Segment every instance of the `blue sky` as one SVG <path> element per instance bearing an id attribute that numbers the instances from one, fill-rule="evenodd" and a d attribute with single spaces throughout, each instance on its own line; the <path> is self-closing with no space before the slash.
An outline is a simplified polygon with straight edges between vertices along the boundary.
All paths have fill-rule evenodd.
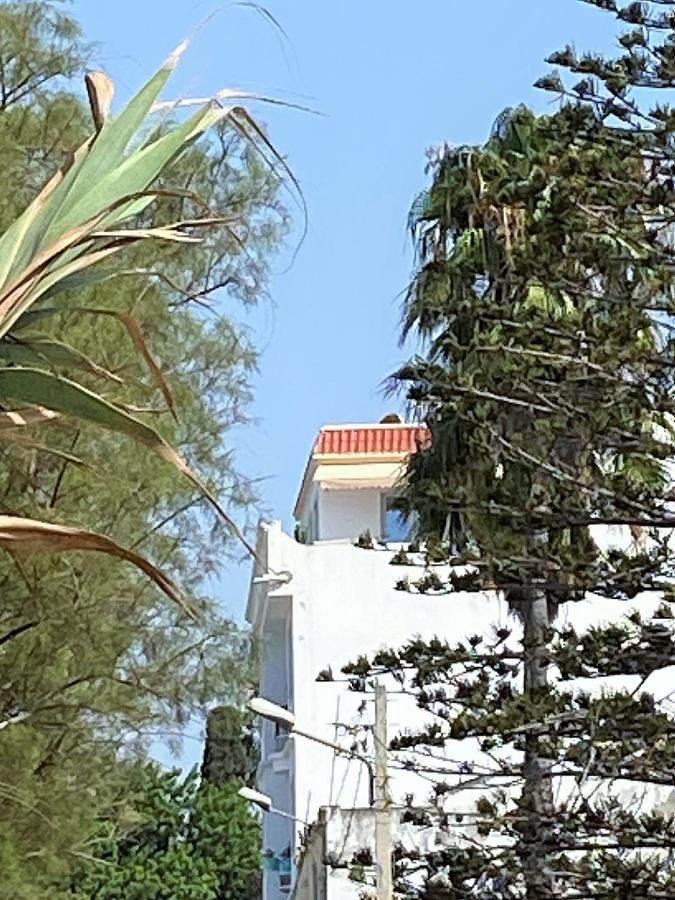
<path id="1" fill-rule="evenodd" d="M 248 319 L 263 353 L 253 412 L 260 424 L 236 436 L 240 465 L 252 477 L 266 477 L 262 485 L 266 506 L 290 528 L 294 497 L 313 438 L 321 424 L 378 420 L 393 404 L 382 397 L 381 383 L 402 357 L 396 341 L 400 299 L 411 268 L 412 254 L 404 225 L 412 197 L 424 186 L 425 147 L 441 142 L 468 143 L 484 140 L 496 115 L 507 106 L 525 102 L 545 111 L 551 98 L 530 87 L 545 70 L 544 55 L 570 41 L 580 49 L 606 48 L 614 35 L 612 18 L 576 0 L 487 0 L 471 3 L 454 0 L 291 0 L 267 0 L 267 8 L 286 30 L 287 40 L 250 8 L 207 0 L 77 0 L 72 6 L 88 37 L 101 44 L 96 61 L 114 77 L 121 100 L 137 88 L 169 51 L 212 11 L 216 13 L 195 38 L 174 81 L 172 96 L 213 94 L 221 86 L 237 86 L 309 104 L 326 115 L 318 117 L 287 109 L 259 107 L 277 147 L 286 155 L 305 192 L 309 213 L 309 232 L 290 270 L 290 252 L 275 262 L 271 288 L 273 302 L 264 302 Z M 247 585 L 247 567 L 232 567 L 218 586 L 226 609 L 241 618 Z"/>

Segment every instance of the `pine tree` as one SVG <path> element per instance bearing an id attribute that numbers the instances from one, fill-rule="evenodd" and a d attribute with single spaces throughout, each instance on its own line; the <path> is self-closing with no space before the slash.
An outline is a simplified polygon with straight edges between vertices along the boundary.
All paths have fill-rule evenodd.
<path id="1" fill-rule="evenodd" d="M 422 350 L 393 377 L 432 434 L 431 446 L 412 457 L 401 507 L 418 514 L 422 536 L 451 563 L 469 565 L 442 581 L 436 568 L 436 591 L 485 589 L 501 591 L 513 614 L 513 624 L 459 643 L 414 641 L 347 669 L 360 678 L 392 672 L 436 718 L 427 730 L 395 740 L 394 749 L 433 779 L 437 825 L 460 838 L 456 847 L 418 859 L 400 858 L 397 871 L 408 896 L 437 900 L 459 897 L 524 898 L 663 898 L 675 895 L 673 856 L 675 828 L 670 797 L 675 766 L 675 722 L 665 683 L 675 657 L 671 550 L 674 356 L 673 225 L 675 221 L 673 112 L 644 88 L 675 88 L 675 3 L 617 3 L 598 0 L 592 4 L 635 26 L 620 36 L 620 57 L 578 56 L 569 46 L 549 60 L 584 77 L 569 90 L 558 72 L 544 77 L 539 85 L 563 95 L 559 112 L 543 117 L 512 109 L 499 120 L 486 146 L 441 150 L 430 159 L 431 187 L 417 201 L 411 213 L 419 260 L 406 301 L 404 328 L 422 339 Z M 451 814 L 453 780 L 481 776 L 489 789 L 465 816 Z M 566 625 L 562 615 L 585 597 L 594 605 L 596 626 L 576 629 Z M 482 763 L 457 768 L 448 741 L 472 742 Z M 424 872 L 423 887 L 412 887 L 412 871 Z M 426 580 L 412 578 L 411 589 L 430 589 Z"/>

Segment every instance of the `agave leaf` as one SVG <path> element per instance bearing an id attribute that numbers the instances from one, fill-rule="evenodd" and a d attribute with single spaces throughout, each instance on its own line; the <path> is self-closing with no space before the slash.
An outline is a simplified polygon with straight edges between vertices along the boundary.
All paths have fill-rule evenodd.
<path id="1" fill-rule="evenodd" d="M 199 110 L 186 120 L 164 135 L 127 157 L 113 167 L 100 167 L 96 175 L 81 193 L 81 199 L 59 221 L 60 229 L 71 229 L 117 203 L 119 197 L 131 197 L 146 191 L 166 167 L 185 147 L 227 113 L 220 107 L 208 107 Z M 106 220 L 108 224 L 119 223 L 131 215 L 127 204 L 115 208 Z M 106 144 L 107 127 L 103 128 L 86 163 L 94 156 L 96 146 Z M 80 172 L 80 179 L 84 178 L 86 170 L 84 164 Z"/>
<path id="2" fill-rule="evenodd" d="M 45 250 L 32 260 L 28 268 L 0 291 L 0 337 L 7 333 L 30 306 L 43 295 L 53 291 L 59 282 L 117 252 L 127 244 L 141 240 L 154 239 L 185 243 L 199 243 L 202 239 L 183 234 L 178 228 L 202 225 L 224 224 L 233 221 L 232 217 L 212 217 L 201 220 L 187 220 L 168 225 L 142 229 L 123 229 L 112 231 L 95 231 L 105 213 L 62 236 L 56 243 Z M 86 252 L 91 246 L 91 240 L 104 239 L 112 243 L 90 252 Z M 123 206 L 129 198 L 124 197 L 117 200 L 116 205 Z M 78 246 L 83 255 L 73 257 L 78 251 Z M 42 274 L 47 267 L 51 267 L 49 272 Z"/>
<path id="3" fill-rule="evenodd" d="M 54 315 L 66 311 L 66 307 L 42 307 L 35 310 L 28 310 L 20 315 L 13 326 L 12 333 L 26 329 L 41 321 Z"/>
<path id="4" fill-rule="evenodd" d="M 5 285 L 12 275 L 21 270 L 39 250 L 48 223 L 54 216 L 59 204 L 59 198 L 67 192 L 76 175 L 83 158 L 89 150 L 92 138 L 89 138 L 72 156 L 69 162 L 55 174 L 26 209 L 7 229 L 0 237 L 0 286 Z"/>
<path id="5" fill-rule="evenodd" d="M 90 314 L 113 317 L 124 326 L 135 348 L 143 358 L 161 393 L 174 420 L 178 421 L 174 400 L 168 384 L 160 367 L 155 360 L 145 340 L 140 325 L 135 317 L 129 313 L 101 308 L 81 310 Z"/>
<path id="6" fill-rule="evenodd" d="M 131 194 L 130 185 L 137 185 L 136 192 L 140 195 L 171 162 L 187 147 L 202 134 L 218 122 L 232 114 L 233 110 L 213 103 L 199 110 L 190 118 L 167 134 L 148 144 L 128 159 L 109 175 L 105 187 L 114 193 L 124 182 Z M 135 199 L 116 209 L 108 222 L 109 225 L 118 223 L 135 216 L 144 209 L 147 204 Z"/>
<path id="7" fill-rule="evenodd" d="M 26 270 L 0 292 L 0 337 L 7 333 L 30 306 L 38 299 L 53 289 L 61 280 L 81 271 L 118 252 L 128 243 L 149 239 L 155 239 L 186 243 L 199 243 L 201 239 L 185 235 L 170 226 L 142 229 L 124 229 L 113 232 L 96 232 L 95 228 L 100 222 L 101 216 L 67 233 L 54 245 L 46 249 L 34 259 Z M 108 240 L 112 243 L 90 252 L 86 252 L 95 238 Z M 73 252 L 78 253 L 78 244 L 82 255 L 73 257 Z M 47 266 L 51 266 L 49 273 L 42 274 Z"/>
<path id="8" fill-rule="evenodd" d="M 181 220 L 171 223 L 165 227 L 173 229 L 177 229 L 189 227 L 205 227 L 215 225 L 233 225 L 242 220 L 239 216 L 219 216 L 205 217 L 197 219 L 189 219 Z"/>
<path id="9" fill-rule="evenodd" d="M 70 165 L 51 180 L 27 210 L 0 239 L 0 339 L 16 325 L 26 326 L 30 305 L 68 279 L 130 243 L 154 237 L 175 240 L 194 240 L 180 231 L 181 224 L 153 229 L 119 229 L 118 225 L 136 215 L 158 196 L 148 188 L 175 158 L 205 131 L 228 116 L 246 138 L 266 148 L 299 189 L 292 174 L 257 124 L 239 107 L 224 107 L 219 103 L 210 103 L 160 137 L 125 156 L 184 48 L 182 44 L 116 118 L 105 121 L 111 84 L 90 82 L 89 89 L 99 107 L 95 114 L 98 133 L 77 150 Z M 126 435 L 147 446 L 172 463 L 200 491 L 255 558 L 256 553 L 220 504 L 174 449 L 154 429 L 121 408 L 63 376 L 32 366 L 0 366 L 0 397 L 30 405 L 29 409 L 8 410 L 0 414 L 0 429 L 7 423 L 23 426 L 67 414 Z M 148 351 L 140 349 L 139 335 L 130 333 L 167 398 L 171 395 Z M 52 314 L 40 309 L 40 315 Z"/>
<path id="10" fill-rule="evenodd" d="M 64 232 L 81 223 L 89 215 L 73 215 L 73 210 L 80 207 L 92 189 L 106 174 L 111 174 L 124 158 L 125 150 L 145 119 L 186 46 L 184 42 L 165 62 L 161 68 L 129 103 L 115 119 L 104 122 L 95 140 L 90 137 L 74 154 L 69 165 L 55 175 L 31 204 L 0 238 L 0 285 L 4 285 L 12 277 L 22 270 L 33 256 Z M 134 202 L 134 213 L 138 212 L 152 200 L 137 198 Z M 89 204 L 93 216 L 101 211 L 101 207 Z M 117 198 L 125 192 L 119 190 Z"/>
<path id="11" fill-rule="evenodd" d="M 81 529 L 38 520 L 9 515 L 0 515 L 0 544 L 10 551 L 39 549 L 53 552 L 74 551 L 97 551 L 128 561 L 144 572 L 156 585 L 188 615 L 194 619 L 196 615 L 185 602 L 176 586 L 162 571 L 142 556 L 121 546 L 108 537 Z"/>
<path id="12" fill-rule="evenodd" d="M 62 234 L 54 243 L 31 258 L 27 267 L 18 274 L 0 290 L 0 337 L 7 332 L 26 306 L 40 295 L 38 290 L 32 300 L 26 301 L 28 295 L 45 269 L 63 253 L 70 250 L 80 242 L 90 237 L 92 231 L 99 226 L 106 213 L 104 212 L 90 220 Z M 49 284 L 53 283 L 57 273 L 52 273 L 52 276 L 45 279 Z M 105 248 L 105 255 L 110 255 L 110 248 Z"/>
<path id="13" fill-rule="evenodd" d="M 154 415 L 156 416 L 165 414 L 168 410 L 165 408 L 160 408 L 149 406 L 140 406 L 136 404 L 123 402 L 124 401 L 115 401 L 114 405 L 118 408 L 133 414 Z"/>
<path id="14" fill-rule="evenodd" d="M 84 288 L 104 283 L 125 273 L 127 271 L 97 267 L 97 268 L 81 270 L 70 275 L 64 275 L 50 287 L 42 293 L 41 298 L 42 302 L 67 291 L 75 291 Z M 62 311 L 59 306 L 47 309 L 38 309 L 24 314 L 28 317 L 25 322 L 23 313 L 15 323 L 14 330 L 24 327 L 35 320 L 31 317 L 44 318 Z"/>
<path id="15" fill-rule="evenodd" d="M 103 308 L 68 307 L 68 311 L 73 311 L 82 314 L 97 316 L 105 316 L 115 318 L 126 329 L 134 346 L 142 356 L 162 395 L 173 418 L 178 421 L 177 413 L 174 400 L 170 388 L 160 367 L 154 358 L 145 339 L 139 322 L 132 314 L 125 312 Z M 21 315 L 13 330 L 21 330 L 45 318 L 64 311 L 57 307 L 46 307 L 36 310 L 30 310 Z M 0 342 L 0 360 L 2 357 L 2 348 L 7 345 Z M 115 273 L 108 273 L 108 278 L 116 277 Z"/>
<path id="16" fill-rule="evenodd" d="M 65 254 L 38 283 L 35 289 L 25 296 L 18 313 L 12 316 L 12 321 L 16 322 L 21 315 L 21 310 L 28 307 L 60 284 L 65 279 L 77 276 L 84 277 L 84 270 L 88 269 L 122 249 L 122 245 L 116 242 L 91 252 L 87 252 L 83 247 L 76 247 L 74 252 L 80 254 L 69 260 L 64 258 Z M 92 275 L 96 273 L 85 273 Z"/>
<path id="17" fill-rule="evenodd" d="M 103 123 L 97 136 L 79 149 L 69 170 L 56 176 L 0 240 L 0 337 L 7 332 L 32 303 L 67 276 L 92 265 L 104 256 L 117 252 L 123 244 L 152 237 L 176 241 L 192 242 L 198 239 L 182 233 L 177 225 L 146 229 L 119 230 L 115 226 L 132 216 L 155 198 L 148 189 L 169 163 L 206 130 L 225 117 L 244 117 L 241 108 L 227 108 L 215 103 L 208 104 L 165 134 L 125 157 L 124 153 L 129 142 L 140 126 L 178 57 L 174 54 L 115 120 Z M 247 126 L 269 147 L 269 143 L 247 118 Z M 196 224 L 214 224 L 217 220 L 212 218 Z M 100 241 L 111 243 L 101 247 Z"/>
<path id="18" fill-rule="evenodd" d="M 269 162 L 266 155 L 260 149 L 260 144 L 270 153 L 274 162 L 278 164 L 296 190 L 305 219 L 304 231 L 306 234 L 307 224 L 307 204 L 300 183 L 287 162 L 267 136 L 261 126 L 245 108 L 240 106 L 236 106 L 228 110 L 234 126 L 244 138 L 248 142 L 257 149 L 262 157 L 272 169 L 276 171 L 275 165 Z"/>
<path id="19" fill-rule="evenodd" d="M 125 410 L 73 381 L 57 374 L 33 368 L 23 367 L 0 367 L 0 397 L 45 407 L 52 412 L 70 416 L 98 425 L 107 430 L 123 434 L 150 448 L 173 465 L 217 507 L 217 503 L 179 454 L 156 430 Z M 5 413 L 10 416 L 17 414 Z"/>
<path id="20" fill-rule="evenodd" d="M 62 181 L 69 166 L 67 165 L 55 173 L 25 210 L 20 215 L 6 230 L 0 237 L 0 285 L 4 284 L 15 262 L 18 251 L 27 232 L 39 217 L 51 196 Z M 74 163 L 74 156 L 70 164 Z"/>
<path id="21" fill-rule="evenodd" d="M 147 239 L 158 239 L 181 243 L 201 243 L 203 239 L 187 235 L 170 227 L 165 226 L 163 227 L 157 227 L 138 229 L 122 229 L 99 231 L 93 232 L 91 235 L 92 239 L 113 239 L 128 242 Z"/>
<path id="22" fill-rule="evenodd" d="M 105 122 L 78 172 L 78 177 L 58 211 L 58 216 L 44 235 L 45 240 L 55 237 L 58 232 L 76 225 L 78 221 L 88 218 L 107 204 L 85 204 L 86 195 L 90 193 L 101 177 L 113 172 L 119 165 L 129 144 L 143 124 L 152 106 L 177 64 L 188 43 L 184 41 L 167 59 L 158 70 L 117 116 Z M 76 210 L 85 206 L 90 209 L 90 213 L 80 213 Z M 122 189 L 115 196 L 121 196 L 128 192 Z"/>
<path id="23" fill-rule="evenodd" d="M 224 508 L 200 478 L 193 472 L 185 461 L 177 452 L 155 429 L 96 394 L 70 380 L 55 374 L 32 368 L 0 368 L 0 396 L 24 402 L 42 405 L 56 412 L 77 417 L 81 420 L 90 422 L 112 431 L 124 434 L 152 449 L 169 462 L 204 496 L 229 529 L 238 539 L 254 559 L 258 558 L 256 551 Z"/>
<path id="24" fill-rule="evenodd" d="M 71 380 L 54 373 L 30 367 L 0 367 L 0 397 L 45 407 L 55 412 L 76 417 L 80 419 L 126 435 L 152 448 L 171 461 L 177 455 L 158 433 L 140 420 L 126 413 L 102 397 Z"/>
<path id="25" fill-rule="evenodd" d="M 170 281 L 163 272 L 145 267 L 125 269 L 101 268 L 97 266 L 92 270 L 85 271 L 71 270 L 73 274 L 64 274 L 47 289 L 40 294 L 43 301 L 65 291 L 72 291 L 108 281 L 121 276 L 140 275 Z M 175 231 L 180 228 L 197 227 L 209 227 L 215 225 L 229 226 L 241 221 L 239 216 L 219 216 L 177 221 L 161 227 Z M 144 228 L 139 236 L 151 239 L 158 235 Z M 120 236 L 128 237 L 134 233 L 130 228 L 118 232 Z M 157 195 L 164 194 L 184 196 L 187 192 L 163 192 L 157 191 Z M 17 321 L 13 328 L 24 327 L 24 323 Z M 47 314 L 60 311 L 56 307 Z M 34 314 L 42 317 L 41 311 Z M 168 239 L 173 239 L 173 233 Z M 108 236 L 111 232 L 105 232 Z M 87 268 L 83 264 L 82 269 Z M 87 265 L 93 264 L 88 261 Z M 154 193 L 151 200 L 155 197 Z"/>
<path id="26" fill-rule="evenodd" d="M 122 383 L 122 378 L 99 365 L 78 350 L 65 343 L 44 337 L 29 337 L 19 341 L 12 342 L 6 341 L 0 343 L 0 363 L 10 363 L 21 366 L 33 366 L 47 363 L 50 367 L 72 369 L 81 369 L 104 379 L 118 383 Z"/>

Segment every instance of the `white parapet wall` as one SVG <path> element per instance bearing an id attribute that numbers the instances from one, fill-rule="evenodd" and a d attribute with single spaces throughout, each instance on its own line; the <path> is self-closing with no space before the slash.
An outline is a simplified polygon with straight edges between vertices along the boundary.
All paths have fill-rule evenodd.
<path id="1" fill-rule="evenodd" d="M 489 635 L 494 626 L 518 627 L 504 600 L 494 592 L 416 594 L 397 589 L 397 582 L 406 577 L 417 578 L 425 572 L 421 566 L 392 566 L 393 548 L 359 549 L 349 541 L 302 544 L 283 533 L 278 523 L 261 526 L 257 549 L 268 578 L 253 582 L 247 614 L 261 644 L 261 695 L 294 711 L 298 729 L 367 754 L 372 753 L 373 696 L 354 692 L 341 670 L 344 664 L 387 647 L 397 647 L 417 636 L 459 642 L 474 634 Z M 364 809 L 369 803 L 368 769 L 356 759 L 264 723 L 259 786 L 277 808 L 297 818 L 296 823 L 271 814 L 264 817 L 264 847 L 276 853 L 297 854 L 304 822 L 317 822 L 321 808 Z M 562 606 L 557 624 L 571 624 L 581 631 L 596 623 L 619 620 L 638 607 L 648 617 L 660 600 L 656 593 L 625 602 L 594 597 Z M 388 682 L 388 737 L 419 728 L 428 717 L 395 682 Z M 401 805 L 409 793 L 417 806 L 428 802 L 430 785 L 416 774 L 401 768 L 402 755 L 394 755 L 389 787 L 394 805 Z M 463 741 L 445 749 L 456 762 L 480 763 L 482 755 L 474 743 Z M 265 875 L 265 900 L 287 900 L 287 880 L 272 872 Z M 640 676 L 626 676 L 622 679 L 596 680 L 582 686 L 596 693 L 609 687 L 639 687 Z M 458 808 L 467 808 L 487 787 L 474 783 L 451 794 Z M 671 691 L 673 672 L 656 672 L 643 687 L 659 695 Z M 652 797 L 653 806 L 668 802 L 670 790 Z M 333 677 L 333 681 L 316 681 L 320 672 Z M 452 785 L 463 779 L 455 775 L 443 779 Z M 636 791 L 636 785 L 617 786 L 628 793 Z M 337 813 L 330 828 L 337 828 Z"/>

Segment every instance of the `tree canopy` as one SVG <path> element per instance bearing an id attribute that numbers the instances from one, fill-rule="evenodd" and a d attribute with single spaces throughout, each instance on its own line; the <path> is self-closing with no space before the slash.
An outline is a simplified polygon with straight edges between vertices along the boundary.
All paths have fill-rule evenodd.
<path id="1" fill-rule="evenodd" d="M 430 188 L 416 200 L 410 217 L 418 257 L 404 309 L 403 334 L 420 338 L 420 350 L 391 379 L 430 430 L 431 443 L 412 457 L 400 507 L 417 514 L 427 549 L 427 573 L 400 580 L 401 589 L 452 594 L 459 590 L 498 589 L 508 599 L 515 620 L 458 643 L 414 641 L 348 667 L 358 687 L 371 675 L 393 674 L 433 716 L 430 728 L 395 739 L 394 750 L 431 756 L 417 771 L 435 781 L 431 820 L 465 839 L 446 852 L 401 856 L 397 865 L 402 891 L 425 900 L 475 896 L 495 898 L 666 897 L 675 891 L 672 863 L 673 817 L 667 800 L 672 786 L 674 721 L 663 679 L 674 661 L 672 576 L 673 338 L 673 111 L 654 92 L 674 88 L 675 3 L 595 3 L 632 27 L 620 35 L 620 54 L 611 59 L 566 48 L 549 61 L 583 77 L 570 88 L 560 73 L 548 74 L 538 84 L 562 97 L 558 112 L 541 117 L 519 107 L 502 115 L 485 146 L 440 149 L 429 157 Z M 577 630 L 559 618 L 560 610 L 585 598 L 596 605 L 601 596 L 617 602 L 610 626 L 598 611 L 596 626 Z M 463 776 L 484 776 L 485 792 L 467 817 L 453 816 L 450 786 Z M 493 760 L 486 769 L 453 766 L 452 741 L 470 741 Z M 621 601 L 633 600 L 630 617 L 622 617 Z M 423 887 L 415 886 L 414 873 L 424 872 Z M 455 566 L 447 578 L 438 562 Z"/>
<path id="2" fill-rule="evenodd" d="M 140 572 L 101 554 L 3 554 L 0 563 L 3 600 L 0 629 L 0 778 L 4 801 L 0 815 L 0 859 L 4 891 L 17 900 L 54 896 L 52 885 L 78 861 L 89 855 L 99 813 L 124 794 L 128 771 L 119 758 L 145 754 L 151 741 L 164 738 L 177 747 L 189 721 L 219 703 L 237 703 L 250 681 L 249 638 L 225 618 L 203 585 L 239 547 L 215 519 L 198 492 L 167 465 L 115 434 L 64 418 L 0 441 L 3 492 L 1 512 L 102 532 L 153 561 L 182 586 L 200 612 L 195 622 L 170 605 Z M 60 295 L 58 312 L 34 323 L 46 339 L 65 342 L 101 368 L 75 371 L 82 384 L 132 408 L 196 467 L 230 512 L 247 516 L 255 499 L 254 485 L 240 472 L 227 439 L 245 424 L 257 354 L 252 338 L 237 320 L 236 305 L 254 302 L 265 293 L 269 260 L 286 232 L 287 215 L 278 198 L 279 179 L 242 137 L 223 126 L 184 152 L 165 173 L 159 186 L 179 187 L 186 195 L 166 197 L 156 212 L 145 211 L 144 227 L 201 216 L 205 208 L 237 210 L 238 228 L 210 227 L 202 244 L 133 246 L 113 266 L 117 277 L 79 285 Z M 4 151 L 0 184 L 0 230 L 4 230 L 89 133 L 87 103 L 73 77 L 80 75 L 94 52 L 60 3 L 0 3 L 0 145 Z M 175 404 L 177 420 L 172 419 L 155 366 Z M 59 372 L 70 376 L 72 360 L 56 366 Z M 123 384 L 100 376 L 104 372 L 123 378 Z M 159 120 L 158 135 L 172 126 Z"/>
<path id="3" fill-rule="evenodd" d="M 163 771 L 155 765 L 135 766 L 123 794 L 113 800 L 107 813 L 101 820 L 95 844 L 96 858 L 83 864 L 75 871 L 63 896 L 91 900 L 241 900 L 260 871 L 260 830 L 258 820 L 248 811 L 246 802 L 237 796 L 237 786 L 231 783 L 219 786 L 200 781 L 196 769 L 185 777 L 177 770 Z"/>

